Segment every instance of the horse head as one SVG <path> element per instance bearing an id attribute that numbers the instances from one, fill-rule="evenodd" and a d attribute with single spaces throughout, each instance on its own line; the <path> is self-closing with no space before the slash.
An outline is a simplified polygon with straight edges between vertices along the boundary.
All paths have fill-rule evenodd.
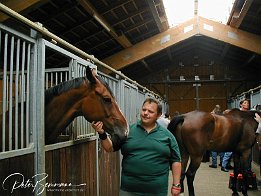
<path id="1" fill-rule="evenodd" d="M 82 111 L 83 115 L 88 122 L 97 121 L 102 121 L 104 126 L 104 130 L 110 134 L 112 141 L 114 150 L 118 150 L 122 144 L 127 138 L 129 130 L 129 126 L 118 105 L 113 94 L 108 85 L 103 79 L 96 74 L 96 71 L 86 68 L 86 77 L 89 82 L 89 87 L 91 90 L 88 95 L 83 101 L 82 106 Z"/>

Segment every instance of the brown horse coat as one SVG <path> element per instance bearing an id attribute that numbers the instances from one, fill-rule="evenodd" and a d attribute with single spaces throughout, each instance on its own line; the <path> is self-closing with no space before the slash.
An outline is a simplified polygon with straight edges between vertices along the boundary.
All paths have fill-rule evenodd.
<path id="1" fill-rule="evenodd" d="M 238 173 L 239 169 L 244 170 L 247 166 L 247 160 L 251 153 L 251 149 L 256 140 L 256 131 L 258 124 L 254 118 L 255 112 L 261 114 L 261 111 L 241 111 L 237 109 L 234 109 L 223 115 L 209 114 L 211 113 L 200 111 L 193 111 L 179 116 L 173 119 L 167 128 L 173 133 L 176 138 L 180 148 L 182 159 L 182 173 L 181 178 L 182 188 L 184 192 L 183 181 L 186 175 L 187 177 L 189 193 L 190 196 L 194 195 L 194 191 L 193 182 L 196 172 L 200 165 L 203 156 L 207 150 L 212 151 L 223 152 L 234 151 L 234 161 L 237 166 L 241 160 L 241 168 L 235 167 L 236 171 L 234 172 Z M 187 170 L 186 170 L 189 157 L 190 159 L 190 164 Z M 236 193 L 236 188 L 232 190 Z M 242 191 L 246 194 L 246 189 Z"/>

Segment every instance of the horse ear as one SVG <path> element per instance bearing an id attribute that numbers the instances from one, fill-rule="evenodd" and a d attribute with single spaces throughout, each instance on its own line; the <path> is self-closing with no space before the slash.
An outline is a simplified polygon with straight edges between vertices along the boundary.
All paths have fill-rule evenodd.
<path id="1" fill-rule="evenodd" d="M 91 83 L 95 84 L 96 82 L 96 76 L 95 78 L 96 72 L 88 66 L 86 69 L 86 76 L 87 78 L 90 82 Z"/>

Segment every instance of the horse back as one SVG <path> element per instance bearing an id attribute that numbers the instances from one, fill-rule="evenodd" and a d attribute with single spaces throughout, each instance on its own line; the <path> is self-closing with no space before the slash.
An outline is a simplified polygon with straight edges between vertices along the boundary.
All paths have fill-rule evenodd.
<path id="1" fill-rule="evenodd" d="M 190 154 L 194 152 L 193 149 L 195 149 L 195 146 L 198 146 L 198 149 L 201 153 L 207 145 L 207 144 L 212 133 L 214 128 L 214 120 L 210 114 L 206 112 L 200 111 L 193 111 L 188 113 L 187 113 L 180 116 L 174 119 L 172 119 L 168 128 L 174 135 L 176 138 L 178 142 L 180 147 L 183 146 Z"/>
<path id="2" fill-rule="evenodd" d="M 215 120 L 215 126 L 211 137 L 210 140 L 208 149 L 220 152 L 218 151 L 234 151 L 241 139 L 243 134 L 243 129 L 244 131 L 243 125 L 240 119 L 233 116 L 219 115 L 212 114 Z"/>

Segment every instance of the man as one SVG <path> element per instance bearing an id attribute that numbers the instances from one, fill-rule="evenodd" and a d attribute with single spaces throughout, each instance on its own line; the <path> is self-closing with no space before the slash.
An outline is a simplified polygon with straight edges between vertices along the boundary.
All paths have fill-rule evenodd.
<path id="1" fill-rule="evenodd" d="M 171 191 L 172 196 L 176 196 L 179 195 L 180 191 L 181 159 L 178 145 L 174 136 L 168 130 L 163 127 L 158 125 L 156 121 L 161 116 L 161 106 L 154 98 L 147 98 L 143 103 L 140 115 L 140 120 L 131 126 L 129 135 L 127 141 L 121 146 L 121 152 L 123 156 L 122 165 L 121 185 L 120 196 L 144 195 L 148 196 L 153 195 L 161 196 L 166 196 L 168 192 L 169 167 L 172 170 L 173 184 Z M 92 127 L 98 132 L 101 139 L 103 148 L 107 151 L 110 152 L 114 151 L 111 141 L 102 128 L 103 126 L 102 122 L 93 122 Z"/>

